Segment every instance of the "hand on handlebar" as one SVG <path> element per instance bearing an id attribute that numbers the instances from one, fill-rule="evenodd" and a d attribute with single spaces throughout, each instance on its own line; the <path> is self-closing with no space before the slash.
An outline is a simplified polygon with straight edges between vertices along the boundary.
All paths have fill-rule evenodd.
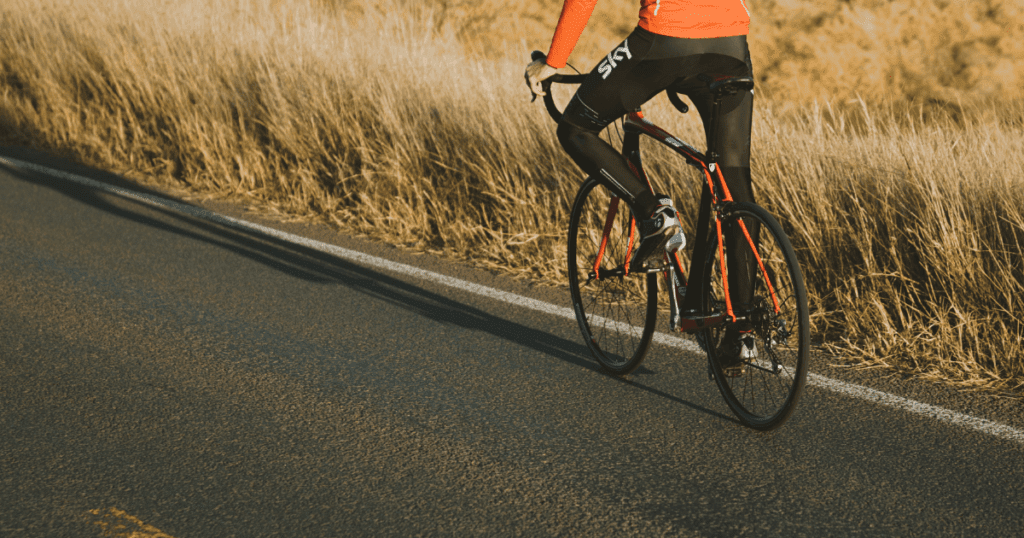
<path id="1" fill-rule="evenodd" d="M 545 96 L 546 94 L 542 87 L 542 81 L 556 74 L 557 70 L 546 63 L 546 57 L 542 56 L 529 63 L 526 69 L 525 74 L 526 82 L 532 93 L 534 101 L 537 96 Z"/>

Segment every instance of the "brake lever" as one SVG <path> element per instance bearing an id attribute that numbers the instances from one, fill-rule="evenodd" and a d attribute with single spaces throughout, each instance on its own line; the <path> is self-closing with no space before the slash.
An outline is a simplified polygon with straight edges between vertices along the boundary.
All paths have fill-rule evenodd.
<path id="1" fill-rule="evenodd" d="M 542 52 L 538 50 L 534 50 L 531 54 L 531 61 L 536 61 L 540 59 L 546 58 L 546 55 Z M 532 94 L 531 103 L 535 102 L 538 95 L 531 91 Z"/>

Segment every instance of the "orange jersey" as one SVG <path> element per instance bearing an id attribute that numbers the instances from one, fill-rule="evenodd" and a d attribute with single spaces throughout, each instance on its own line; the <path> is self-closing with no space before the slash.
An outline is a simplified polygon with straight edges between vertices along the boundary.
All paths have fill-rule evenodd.
<path id="1" fill-rule="evenodd" d="M 708 38 L 744 35 L 748 33 L 750 17 L 743 0 L 642 0 L 639 15 L 639 26 L 653 33 L 666 36 L 684 38 Z M 564 67 L 569 56 L 594 10 L 597 0 L 565 0 L 546 63 L 557 68 Z"/>

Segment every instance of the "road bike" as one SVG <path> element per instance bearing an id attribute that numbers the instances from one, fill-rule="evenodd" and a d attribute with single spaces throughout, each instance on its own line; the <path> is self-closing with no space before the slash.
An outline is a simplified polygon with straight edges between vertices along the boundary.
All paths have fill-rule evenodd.
<path id="1" fill-rule="evenodd" d="M 778 220 L 757 204 L 733 201 L 717 161 L 719 156 L 713 146 L 705 154 L 652 123 L 639 108 L 621 119 L 621 151 L 631 169 L 660 198 L 676 199 L 662 193 L 675 186 L 670 180 L 656 190 L 641 161 L 640 140 L 644 135 L 669 149 L 696 170 L 702 186 L 692 249 L 687 249 L 682 232 L 668 240 L 662 260 L 638 265 L 631 258 L 639 241 L 636 218 L 617 196 L 592 177 L 585 179 L 574 198 L 568 230 L 568 274 L 574 311 L 586 344 L 599 363 L 614 375 L 627 375 L 640 365 L 653 342 L 659 310 L 669 312 L 668 331 L 693 335 L 695 347 L 707 355 L 709 372 L 727 403 L 743 424 L 762 431 L 778 427 L 791 416 L 803 390 L 809 363 L 809 315 L 804 281 L 794 249 Z M 723 97 L 754 89 L 753 77 L 704 73 L 696 77 L 707 85 L 713 97 L 710 141 L 714 140 Z M 740 327 L 754 335 L 754 348 L 747 354 L 742 375 L 719 364 L 718 354 L 726 333 Z M 551 92 L 551 83 L 580 84 L 587 75 L 554 75 L 543 82 L 545 108 L 557 123 L 562 118 Z M 753 278 L 753 301 L 738 304 L 729 293 L 730 278 L 729 269 Z M 690 108 L 671 87 L 665 92 L 673 106 L 684 114 Z M 665 292 L 659 304 L 659 280 Z M 534 51 L 535 60 L 543 54 Z"/>

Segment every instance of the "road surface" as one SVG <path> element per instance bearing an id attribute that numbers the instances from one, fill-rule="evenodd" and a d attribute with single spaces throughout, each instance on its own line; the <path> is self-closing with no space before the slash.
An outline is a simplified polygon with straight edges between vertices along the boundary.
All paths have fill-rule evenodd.
<path id="1" fill-rule="evenodd" d="M 1024 420 L 1019 402 L 961 393 L 931 384 L 836 368 L 819 356 L 811 367 L 815 377 L 791 422 L 773 433 L 757 433 L 738 425 L 707 376 L 702 357 L 685 348 L 657 344 L 640 370 L 625 380 L 603 374 L 582 343 L 574 321 L 563 316 L 569 294 L 349 236 L 319 225 L 277 222 L 229 203 L 171 196 L 109 174 L 15 147 L 0 152 L 0 536 L 127 536 L 131 528 L 146 536 L 571 535 L 628 536 L 1019 535 L 1024 527 Z M 232 219 L 241 219 L 281 232 L 274 235 Z"/>

